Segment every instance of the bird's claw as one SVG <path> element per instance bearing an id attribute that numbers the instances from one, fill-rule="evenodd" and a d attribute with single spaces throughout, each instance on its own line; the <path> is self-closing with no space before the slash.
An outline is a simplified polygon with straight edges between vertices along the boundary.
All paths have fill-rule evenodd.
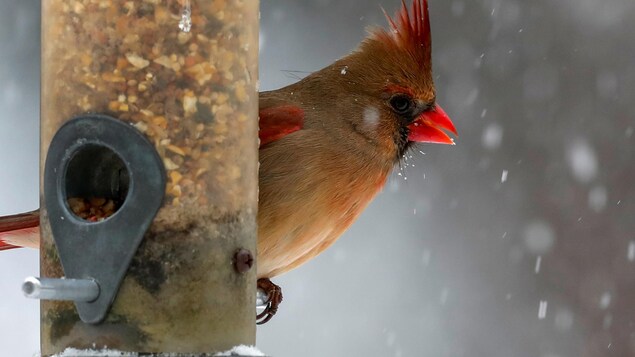
<path id="1" fill-rule="evenodd" d="M 258 280 L 257 285 L 258 289 L 260 289 L 267 295 L 268 299 L 266 306 L 263 312 L 257 315 L 257 325 L 261 325 L 266 323 L 277 313 L 279 304 L 283 301 L 283 297 L 281 288 L 277 285 L 273 283 L 267 278 L 262 278 Z"/>

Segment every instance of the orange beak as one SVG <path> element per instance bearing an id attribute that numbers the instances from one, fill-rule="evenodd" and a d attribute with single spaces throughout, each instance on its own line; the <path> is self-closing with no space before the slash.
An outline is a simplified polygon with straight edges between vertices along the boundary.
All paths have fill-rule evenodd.
<path id="1" fill-rule="evenodd" d="M 428 143 L 447 144 L 453 145 L 455 144 L 454 140 L 447 135 L 443 130 L 449 131 L 455 135 L 458 136 L 457 130 L 449 117 L 439 105 L 435 105 L 431 110 L 423 113 L 412 123 L 408 127 L 410 131 L 408 136 L 408 140 L 414 142 Z"/>

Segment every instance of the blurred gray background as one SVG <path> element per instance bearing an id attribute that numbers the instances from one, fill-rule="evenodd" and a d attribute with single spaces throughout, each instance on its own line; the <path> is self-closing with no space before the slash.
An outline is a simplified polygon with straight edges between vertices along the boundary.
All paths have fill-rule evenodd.
<path id="1" fill-rule="evenodd" d="M 258 348 L 273 356 L 576 357 L 635 356 L 635 106 L 635 3 L 631 0 L 540 0 L 523 2 L 519 0 L 432 0 L 433 56 L 439 100 L 461 132 L 457 147 L 422 146 L 392 178 L 384 191 L 339 242 L 315 260 L 275 280 L 284 290 L 285 300 L 277 317 L 258 330 Z M 0 215 L 37 208 L 39 49 L 39 0 L 0 1 L 0 204 Z M 286 85 L 348 53 L 365 36 L 365 26 L 385 24 L 379 5 L 393 13 L 400 1 L 334 0 L 262 0 L 261 86 L 264 91 Z M 38 304 L 22 298 L 18 289 L 24 276 L 37 274 L 37 251 L 17 250 L 0 255 L 0 355 L 31 356 L 38 350 Z"/>

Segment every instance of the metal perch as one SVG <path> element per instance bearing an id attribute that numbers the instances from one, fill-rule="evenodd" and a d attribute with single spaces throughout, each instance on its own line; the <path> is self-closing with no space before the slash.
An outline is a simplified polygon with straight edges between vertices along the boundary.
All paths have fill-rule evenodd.
<path id="1" fill-rule="evenodd" d="M 22 286 L 22 291 L 27 298 L 46 300 L 62 300 L 88 302 L 94 301 L 98 298 L 100 291 L 98 283 L 92 279 L 53 279 L 49 278 L 27 277 Z M 256 295 L 256 308 L 259 313 L 265 308 L 268 302 L 268 296 L 259 288 Z"/>

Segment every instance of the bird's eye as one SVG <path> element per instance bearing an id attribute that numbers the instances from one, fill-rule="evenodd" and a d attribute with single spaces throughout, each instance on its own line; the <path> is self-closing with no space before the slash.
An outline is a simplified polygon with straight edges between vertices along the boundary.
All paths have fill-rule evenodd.
<path id="1" fill-rule="evenodd" d="M 409 112 L 413 105 L 412 99 L 409 97 L 405 95 L 395 95 L 397 96 L 393 96 L 390 100 L 390 104 L 394 111 L 398 113 L 399 114 L 405 114 Z"/>

